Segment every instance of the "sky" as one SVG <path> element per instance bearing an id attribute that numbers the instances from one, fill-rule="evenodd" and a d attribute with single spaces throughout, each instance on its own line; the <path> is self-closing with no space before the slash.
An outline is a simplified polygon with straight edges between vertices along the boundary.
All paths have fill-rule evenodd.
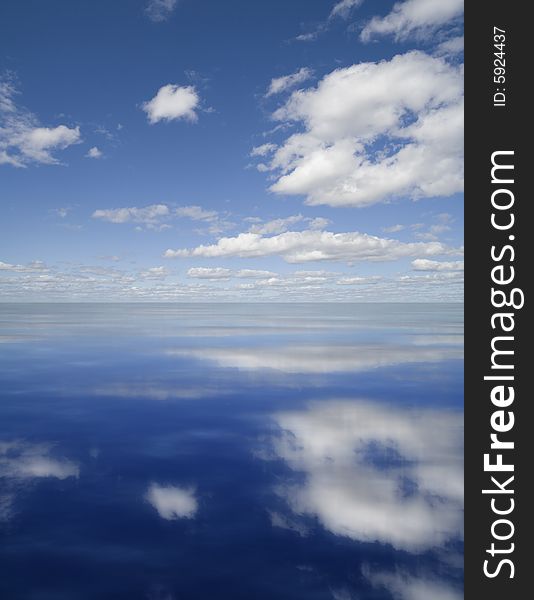
<path id="1" fill-rule="evenodd" d="M 7 301 L 463 301 L 463 2 L 456 0 L 340 0 L 233 0 L 227 3 L 216 0 L 77 0 L 3 0 L 0 7 L 0 295 Z"/>

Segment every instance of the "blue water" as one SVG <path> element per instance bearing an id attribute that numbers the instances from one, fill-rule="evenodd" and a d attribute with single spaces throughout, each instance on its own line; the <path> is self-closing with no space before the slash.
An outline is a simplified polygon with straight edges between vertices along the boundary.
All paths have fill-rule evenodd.
<path id="1" fill-rule="evenodd" d="M 284 600 L 454 600 L 462 598 L 463 562 L 463 317 L 460 305 L 428 304 L 212 304 L 1 304 L 0 309 L 0 538 L 0 598 L 8 600 L 176 600 L 181 599 Z"/>

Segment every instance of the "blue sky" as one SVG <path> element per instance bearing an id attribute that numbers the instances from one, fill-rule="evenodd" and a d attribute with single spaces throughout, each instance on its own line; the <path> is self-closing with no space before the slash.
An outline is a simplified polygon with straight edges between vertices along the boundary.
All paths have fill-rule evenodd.
<path id="1" fill-rule="evenodd" d="M 463 281 L 463 9 L 460 1 L 408 0 L 401 2 L 358 0 L 220 1 L 210 0 L 19 1 L 5 0 L 0 7 L 0 191 L 1 204 L 0 285 L 5 300 L 178 300 L 182 301 L 295 300 L 369 301 L 386 300 L 462 300 Z"/>

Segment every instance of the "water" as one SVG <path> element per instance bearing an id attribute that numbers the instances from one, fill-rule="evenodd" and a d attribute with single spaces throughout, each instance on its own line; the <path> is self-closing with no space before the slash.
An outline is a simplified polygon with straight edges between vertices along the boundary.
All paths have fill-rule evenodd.
<path id="1" fill-rule="evenodd" d="M 146 599 L 150 600 L 209 599 L 453 600 L 462 598 L 463 514 L 463 317 L 460 305 L 342 304 L 182 304 L 4 304 L 0 306 L 1 403 L 0 408 L 0 597 L 9 600 Z"/>

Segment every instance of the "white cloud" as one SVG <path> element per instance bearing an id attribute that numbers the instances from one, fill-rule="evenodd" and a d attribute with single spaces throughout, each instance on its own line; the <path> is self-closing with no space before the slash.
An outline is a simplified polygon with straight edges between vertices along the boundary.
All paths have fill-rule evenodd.
<path id="1" fill-rule="evenodd" d="M 167 20 L 172 14 L 177 4 L 177 0 L 149 0 L 147 5 L 145 11 L 149 19 L 155 22 L 162 22 Z"/>
<path id="2" fill-rule="evenodd" d="M 214 267 L 210 268 L 206 267 L 193 267 L 188 270 L 187 276 L 191 278 L 211 280 L 228 280 L 232 278 L 245 279 L 253 279 L 271 277 L 276 276 L 276 273 L 264 270 L 248 269 L 243 269 L 235 271 L 227 268 L 219 267 Z"/>
<path id="3" fill-rule="evenodd" d="M 376 275 L 374 276 L 368 276 L 362 277 L 364 276 L 344 277 L 335 282 L 339 285 L 358 285 L 372 283 L 380 281 L 383 277 Z"/>
<path id="4" fill-rule="evenodd" d="M 412 262 L 412 269 L 419 271 L 464 271 L 464 261 L 437 261 L 426 259 L 417 259 Z"/>
<path id="5" fill-rule="evenodd" d="M 250 278 L 255 279 L 253 278 L 270 277 L 277 275 L 271 271 L 252 269 L 242 269 L 235 272 L 235 277 L 240 278 L 246 278 L 244 279 Z"/>
<path id="6" fill-rule="evenodd" d="M 40 126 L 36 116 L 25 109 L 18 107 L 15 102 L 17 91 L 13 83 L 8 80 L 0 80 L 0 164 L 9 164 L 16 167 L 26 167 L 32 163 L 51 164 L 59 164 L 59 160 L 53 155 L 54 151 L 62 150 L 81 141 L 79 126 L 70 128 L 65 125 L 59 125 L 55 127 L 44 127 Z"/>
<path id="7" fill-rule="evenodd" d="M 306 203 L 311 205 L 326 204 L 333 206 L 365 206 L 403 196 L 413 198 L 448 196 L 463 190 L 463 66 L 450 65 L 442 59 L 416 50 L 379 63 L 362 63 L 336 70 L 325 76 L 315 88 L 293 92 L 288 101 L 274 113 L 274 118 L 284 123 L 300 123 L 305 131 L 289 136 L 275 151 L 269 164 L 262 167 L 274 171 L 278 178 L 270 189 L 276 193 L 306 196 Z"/>
<path id="8" fill-rule="evenodd" d="M 399 224 L 398 224 L 391 226 L 387 227 L 383 227 L 382 230 L 386 233 L 395 233 L 401 231 L 406 228 L 404 227 L 406 226 Z"/>
<path id="9" fill-rule="evenodd" d="M 18 272 L 18 273 L 46 271 L 48 270 L 45 264 L 41 261 L 34 261 L 26 265 L 14 264 L 4 262 L 0 260 L 0 271 L 7 271 Z"/>
<path id="10" fill-rule="evenodd" d="M 32 163 L 51 164 L 60 164 L 53 152 L 57 150 L 62 150 L 81 141 L 79 126 L 71 128 L 64 125 L 59 125 L 55 127 L 40 127 L 37 117 L 27 110 L 16 105 L 15 98 L 18 92 L 12 81 L 3 78 L 0 82 L 0 164 L 9 164 L 16 167 L 25 167 Z"/>
<path id="11" fill-rule="evenodd" d="M 198 508 L 198 504 L 192 488 L 184 488 L 172 486 L 166 486 L 153 483 L 150 486 L 146 494 L 145 498 L 157 511 L 160 517 L 167 520 L 175 520 L 181 518 L 185 518 L 189 519 L 194 518 Z"/>
<path id="12" fill-rule="evenodd" d="M 454 253 L 457 252 L 438 242 L 428 242 L 406 243 L 391 239 L 381 238 L 357 232 L 341 233 L 334 233 L 326 231 L 305 230 L 300 232 L 290 231 L 269 237 L 254 233 L 241 233 L 235 237 L 222 237 L 216 244 L 199 246 L 192 249 L 167 250 L 164 255 L 168 258 L 179 257 L 257 257 L 278 255 L 283 257 L 286 262 L 293 263 L 328 260 L 359 261 L 386 261 L 423 254 L 429 256 Z"/>
<path id="13" fill-rule="evenodd" d="M 363 0 L 340 0 L 335 4 L 330 13 L 330 18 L 336 17 L 340 17 L 346 19 L 349 17 L 351 10 L 359 6 L 363 3 Z"/>
<path id="14" fill-rule="evenodd" d="M 255 157 L 259 156 L 263 157 L 273 152 L 277 148 L 276 144 L 270 143 L 266 143 L 259 146 L 253 148 L 250 153 L 250 156 Z"/>
<path id="15" fill-rule="evenodd" d="M 159 224 L 162 219 L 168 217 L 170 213 L 169 207 L 164 204 L 157 204 L 139 208 L 137 207 L 128 207 L 112 209 L 98 209 L 93 212 L 92 218 L 99 219 L 115 223 L 122 223 L 131 222 L 154 226 Z"/>
<path id="16" fill-rule="evenodd" d="M 386 35 L 392 35 L 398 42 L 412 36 L 427 38 L 438 29 L 463 15 L 464 5 L 464 0 L 405 0 L 394 5 L 392 11 L 384 17 L 374 17 L 363 29 L 360 36 L 363 41 L 368 41 L 375 36 Z"/>
<path id="17" fill-rule="evenodd" d="M 272 79 L 268 90 L 266 94 L 267 97 L 278 94 L 290 89 L 311 78 L 313 74 L 311 69 L 304 67 L 293 73 L 285 76 Z"/>
<path id="18" fill-rule="evenodd" d="M 463 537 L 463 421 L 461 412 L 444 409 L 398 407 L 362 400 L 313 403 L 307 411 L 281 412 L 273 417 L 280 428 L 280 435 L 273 440 L 275 455 L 287 462 L 292 470 L 305 475 L 303 483 L 279 486 L 278 491 L 296 515 L 307 514 L 316 516 L 324 527 L 335 534 L 366 542 L 379 542 L 412 552 L 421 552 Z M 409 493 L 403 492 L 404 482 L 409 482 Z M 387 461 L 387 467 L 382 466 L 381 457 Z M 424 599 L 436 597 L 431 594 Z"/>
<path id="19" fill-rule="evenodd" d="M 102 151 L 97 147 L 95 146 L 90 148 L 86 155 L 87 158 L 100 159 L 103 155 Z"/>
<path id="20" fill-rule="evenodd" d="M 154 98 L 142 104 L 142 108 L 147 114 L 149 122 L 153 124 L 163 120 L 169 121 L 179 119 L 185 119 L 193 122 L 197 120 L 197 115 L 195 110 L 198 106 L 200 99 L 194 86 L 180 86 L 172 84 L 168 84 L 161 87 Z"/>
<path id="21" fill-rule="evenodd" d="M 464 36 L 459 36 L 443 41 L 445 42 L 440 43 L 436 49 L 435 54 L 442 56 L 451 57 L 460 54 L 464 51 Z"/>
<path id="22" fill-rule="evenodd" d="M 175 211 L 176 216 L 188 218 L 192 220 L 203 221 L 213 221 L 218 217 L 218 213 L 215 211 L 210 211 L 206 210 L 199 206 L 195 205 L 189 205 L 176 208 Z"/>
<path id="23" fill-rule="evenodd" d="M 188 269 L 187 276 L 192 278 L 212 280 L 219 280 L 223 279 L 226 280 L 230 278 L 232 273 L 230 269 L 218 267 L 214 268 L 195 267 Z"/>
<path id="24" fill-rule="evenodd" d="M 152 267 L 140 272 L 139 275 L 142 279 L 153 279 L 158 280 L 165 279 L 169 275 L 169 271 L 163 266 L 159 266 L 157 267 Z"/>
<path id="25" fill-rule="evenodd" d="M 301 214 L 282 218 L 275 219 L 264 223 L 251 225 L 249 232 L 263 235 L 276 234 L 282 233 L 289 230 L 291 226 L 304 220 L 304 218 Z"/>

